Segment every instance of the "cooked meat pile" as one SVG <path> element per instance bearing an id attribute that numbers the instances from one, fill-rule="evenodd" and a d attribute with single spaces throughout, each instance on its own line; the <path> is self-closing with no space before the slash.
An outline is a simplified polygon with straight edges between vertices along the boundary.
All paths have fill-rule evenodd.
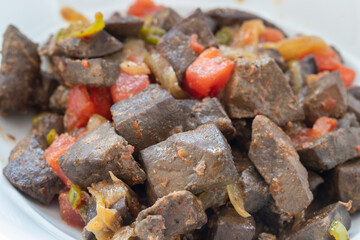
<path id="1" fill-rule="evenodd" d="M 151 240 L 181 239 L 185 240 L 206 239 L 222 240 L 307 239 L 330 240 L 339 235 L 345 236 L 351 224 L 351 215 L 360 209 L 360 87 L 351 87 L 356 72 L 346 66 L 338 52 L 320 38 L 307 36 L 288 37 L 279 27 L 256 15 L 233 9 L 216 9 L 206 12 L 198 9 L 186 17 L 181 16 L 173 9 L 157 5 L 148 0 L 148 5 L 142 6 L 139 0 L 131 6 L 127 15 L 115 13 L 104 22 L 100 13 L 96 14 L 94 23 L 73 13 L 76 20 L 53 36 L 40 48 L 10 24 L 4 35 L 0 79 L 0 113 L 4 116 L 29 113 L 30 108 L 40 113 L 33 118 L 33 128 L 13 149 L 3 173 L 10 183 L 22 192 L 45 205 L 58 198 L 62 217 L 68 224 L 83 228 L 83 239 L 113 240 L 128 239 Z"/>

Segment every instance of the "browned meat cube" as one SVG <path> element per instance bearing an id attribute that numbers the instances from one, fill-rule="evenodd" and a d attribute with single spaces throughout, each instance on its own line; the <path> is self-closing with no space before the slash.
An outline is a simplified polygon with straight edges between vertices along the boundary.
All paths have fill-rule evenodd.
<path id="1" fill-rule="evenodd" d="M 315 195 L 317 189 L 323 182 L 324 184 L 324 179 L 319 175 L 316 173 L 312 171 L 308 171 L 308 179 L 311 192 L 312 190 L 313 195 Z"/>
<path id="2" fill-rule="evenodd" d="M 135 147 L 135 153 L 137 154 L 141 150 L 152 145 L 164 140 L 176 132 L 181 132 L 184 124 L 184 116 L 177 102 L 167 91 L 162 89 L 156 84 L 151 84 L 151 85 L 138 94 L 131 98 L 120 101 L 111 107 L 111 111 L 114 121 L 116 129 L 120 135 L 126 139 L 129 143 Z"/>
<path id="3" fill-rule="evenodd" d="M 358 100 L 360 100 L 360 86 L 353 86 L 355 87 L 351 87 L 348 91 L 348 94 L 352 95 L 352 96 Z"/>
<path id="4" fill-rule="evenodd" d="M 357 146 L 360 145 L 360 128 L 354 127 L 350 127 L 348 128 L 341 128 L 326 134 L 313 141 L 307 146 L 297 149 L 302 163 L 307 167 L 314 170 L 319 171 L 325 171 L 329 170 L 333 168 L 339 164 L 343 163 L 348 160 L 360 156 L 360 153 L 356 149 Z"/>
<path id="5" fill-rule="evenodd" d="M 287 69 L 287 65 L 284 60 L 279 51 L 278 50 L 269 48 L 270 49 L 260 49 L 259 48 L 258 53 L 261 57 L 261 55 L 267 56 L 273 59 L 283 72 L 284 71 Z"/>
<path id="6" fill-rule="evenodd" d="M 188 99 L 184 100 L 178 100 L 179 104 L 185 115 L 186 125 L 186 130 L 194 130 L 199 126 L 204 124 L 211 123 L 215 124 L 224 135 L 227 139 L 231 139 L 235 137 L 236 130 L 233 126 L 231 121 L 217 98 L 206 98 L 201 101 Z"/>
<path id="7" fill-rule="evenodd" d="M 69 148 L 67 152 L 60 157 L 59 162 L 60 167 L 64 173 L 73 183 L 82 188 L 85 189 L 95 183 L 107 178 L 109 170 L 111 171 L 118 177 L 128 184 L 131 185 L 139 184 L 144 182 L 146 178 L 144 171 L 140 168 L 138 164 L 133 158 L 131 154 L 131 146 L 128 145 L 125 139 L 115 133 L 115 130 L 109 122 L 106 122 L 75 142 L 73 146 Z"/>
<path id="8" fill-rule="evenodd" d="M 140 18 L 134 16 L 120 17 L 122 16 L 113 15 L 110 19 L 105 22 L 105 30 L 112 35 L 119 39 L 123 38 L 124 37 L 133 37 L 137 36 L 144 23 L 144 20 Z"/>
<path id="9" fill-rule="evenodd" d="M 307 95 L 303 101 L 303 106 L 306 118 L 309 123 L 315 122 L 319 117 L 324 116 L 339 118 L 346 112 L 347 106 L 347 97 L 346 90 L 342 82 L 340 75 L 338 71 L 327 74 L 321 78 L 316 81 L 309 84 L 309 91 Z"/>
<path id="10" fill-rule="evenodd" d="M 215 240 L 224 240 L 222 239 L 231 240 L 252 240 L 255 234 L 255 222 L 252 217 L 244 218 L 239 215 L 234 209 L 230 208 L 222 208 L 218 216 L 213 220 L 215 221 L 214 225 L 211 229 L 211 235 L 210 239 Z"/>
<path id="11" fill-rule="evenodd" d="M 65 113 L 67 104 L 67 100 L 69 91 L 69 88 L 63 85 L 61 85 L 57 87 L 51 96 L 49 102 L 49 108 L 54 111 L 57 112 L 61 113 Z"/>
<path id="12" fill-rule="evenodd" d="M 299 160 L 299 157 L 288 136 L 277 126 L 265 116 L 257 116 L 253 122 L 252 142 L 250 148 L 249 157 L 265 180 L 269 184 L 270 191 L 277 207 L 283 212 L 296 214 L 303 210 L 311 203 L 313 196 L 309 188 L 308 175 L 306 170 Z"/>
<path id="13" fill-rule="evenodd" d="M 360 120 L 360 101 L 354 97 L 350 94 L 348 94 L 347 99 L 348 107 L 348 111 L 355 114 L 356 117 L 359 122 Z"/>
<path id="14" fill-rule="evenodd" d="M 10 183 L 23 192 L 44 204 L 49 204 L 56 194 L 57 195 L 64 186 L 58 175 L 54 172 L 43 156 L 45 150 L 48 146 L 47 142 L 43 135 L 35 130 L 34 130 L 25 138 L 20 141 L 11 152 L 8 165 L 3 169 L 3 173 Z"/>
<path id="15" fill-rule="evenodd" d="M 150 235 L 154 237 L 153 239 L 169 239 L 175 235 L 182 234 L 195 229 L 200 229 L 207 221 L 207 217 L 204 211 L 200 200 L 199 200 L 191 193 L 187 191 L 176 191 L 165 196 L 157 200 L 154 205 L 140 212 L 136 219 L 135 228 L 135 233 L 141 240 L 146 239 L 151 239 Z"/>
<path id="16" fill-rule="evenodd" d="M 3 37 L 4 39 L 2 47 L 2 56 L 0 78 L 0 114 L 7 115 L 15 113 L 26 113 L 28 109 L 32 104 L 32 96 L 36 86 L 36 82 L 40 73 L 40 59 L 36 49 L 38 45 L 34 43 L 21 33 L 17 28 L 12 25 L 9 25 Z"/>
<path id="17" fill-rule="evenodd" d="M 216 40 L 211 30 L 207 24 L 205 16 L 199 8 L 194 13 L 177 24 L 170 29 L 162 38 L 160 42 L 157 46 L 157 50 L 167 59 L 172 66 L 181 85 L 184 78 L 185 72 L 189 65 L 195 60 L 198 55 L 194 50 L 192 50 L 189 44 L 190 38 L 193 34 L 198 34 L 198 43 L 202 45 L 206 48 L 212 46 L 216 46 L 217 44 Z"/>
<path id="18" fill-rule="evenodd" d="M 214 124 L 207 124 L 199 127 L 195 130 L 173 135 L 165 141 L 142 150 L 140 155 L 144 168 L 148 175 L 148 189 L 151 198 L 155 199 L 166 195 L 174 191 L 183 190 L 188 190 L 196 194 L 214 188 L 222 187 L 233 182 L 238 176 L 231 153 L 231 149 L 224 137 Z"/>
<path id="19" fill-rule="evenodd" d="M 353 113 L 346 113 L 343 117 L 343 118 L 338 121 L 337 128 L 343 128 L 356 127 L 360 127 L 360 125 L 357 119 L 355 114 Z"/>
<path id="20" fill-rule="evenodd" d="M 319 71 L 316 61 L 315 56 L 311 54 L 312 55 L 309 55 L 299 61 L 300 66 L 302 74 L 305 76 L 307 76 L 313 74 L 317 74 Z"/>
<path id="21" fill-rule="evenodd" d="M 182 18 L 176 11 L 171 8 L 164 8 L 156 12 L 150 26 L 158 27 L 163 29 L 166 31 L 168 31 L 174 26 L 182 20 Z"/>
<path id="22" fill-rule="evenodd" d="M 114 85 L 120 73 L 120 68 L 119 64 L 99 58 L 95 58 L 86 60 L 74 60 L 69 58 L 54 56 L 53 61 L 54 65 L 59 75 L 64 80 L 65 84 L 70 86 L 77 85 L 102 86 L 110 86 Z M 88 65 L 87 67 L 83 66 L 85 61 Z"/>
<path id="23" fill-rule="evenodd" d="M 351 225 L 351 218 L 344 205 L 338 203 L 334 203 L 324 208 L 319 211 L 314 213 L 313 216 L 298 225 L 296 229 L 295 229 L 285 237 L 282 239 L 289 240 L 328 240 L 333 239 L 329 233 L 329 229 L 333 221 L 338 221 L 342 223 L 348 230 Z"/>
<path id="24" fill-rule="evenodd" d="M 35 84 L 36 86 L 32 95 L 33 103 L 34 106 L 39 109 L 44 110 L 48 110 L 49 108 L 49 103 L 51 95 L 52 95 L 59 85 L 60 83 L 59 78 L 49 73 L 42 71 Z"/>
<path id="25" fill-rule="evenodd" d="M 89 39 L 79 38 L 76 37 L 65 40 L 60 40 L 53 44 L 48 44 L 42 49 L 41 54 L 44 55 L 64 55 L 68 57 L 75 58 L 91 58 L 102 57 L 116 52 L 122 49 L 123 44 L 114 37 L 107 33 L 107 32 L 103 30 L 98 33 Z"/>
<path id="26" fill-rule="evenodd" d="M 346 202 L 352 199 L 352 207 L 351 212 L 354 212 L 360 210 L 360 177 L 359 179 L 360 173 L 360 159 L 356 159 L 347 162 L 343 164 L 337 166 L 331 173 L 331 185 L 335 190 L 336 198 L 340 201 Z"/>
<path id="27" fill-rule="evenodd" d="M 265 115 L 274 121 L 277 125 L 284 125 L 290 121 L 294 121 L 303 119 L 303 113 L 297 102 L 293 93 L 283 73 L 272 58 L 266 57 L 264 57 L 253 60 L 242 58 L 236 58 L 236 64 L 235 71 L 232 78 L 228 82 L 226 86 L 226 105 L 230 118 L 249 118 L 254 117 L 259 114 Z"/>
<path id="28" fill-rule="evenodd" d="M 49 132 L 53 129 L 55 130 L 57 134 L 61 134 L 65 132 L 65 129 L 63 120 L 63 116 L 53 113 L 48 113 L 40 117 L 38 122 L 35 123 L 35 125 L 33 125 L 34 130 L 35 129 L 45 137 L 46 137 Z"/>

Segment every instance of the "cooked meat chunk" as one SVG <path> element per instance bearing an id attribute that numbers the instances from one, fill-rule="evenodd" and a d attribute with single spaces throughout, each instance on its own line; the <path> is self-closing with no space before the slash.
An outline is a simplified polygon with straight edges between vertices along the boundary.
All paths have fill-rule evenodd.
<path id="1" fill-rule="evenodd" d="M 75 60 L 68 58 L 55 56 L 53 59 L 54 65 L 58 73 L 64 81 L 66 85 L 72 86 L 75 85 L 103 86 L 110 86 L 114 85 L 120 73 L 120 68 L 119 64 L 108 61 L 101 58 L 96 58 L 85 60 Z"/>
<path id="2" fill-rule="evenodd" d="M 85 224 L 87 225 L 93 218 L 97 216 L 96 206 L 96 202 L 94 198 L 92 197 L 91 197 L 87 206 L 86 219 Z M 83 230 L 83 235 L 85 240 L 96 240 L 96 239 L 95 235 L 91 232 L 87 231 L 85 227 Z"/>
<path id="3" fill-rule="evenodd" d="M 174 26 L 182 20 L 182 18 L 176 11 L 171 8 L 164 8 L 156 12 L 150 26 L 158 27 L 163 29 L 166 31 L 168 31 Z"/>
<path id="4" fill-rule="evenodd" d="M 215 240 L 224 240 L 222 239 L 231 240 L 252 240 L 255 234 L 255 222 L 252 217 L 244 218 L 239 215 L 234 209 L 230 208 L 223 208 L 220 212 L 215 221 L 214 225 L 211 229 L 211 235 L 210 239 Z"/>
<path id="5" fill-rule="evenodd" d="M 360 178 L 359 180 L 360 172 L 360 159 L 358 158 L 337 166 L 331 173 L 331 182 L 332 186 L 335 190 L 336 198 L 340 201 L 346 202 L 352 199 L 352 207 L 351 212 L 354 212 L 360 209 Z"/>
<path id="6" fill-rule="evenodd" d="M 148 175 L 148 189 L 151 198 L 156 199 L 177 190 L 188 190 L 196 194 L 214 188 L 222 187 L 234 181 L 238 176 L 233 160 L 230 147 L 224 137 L 214 124 L 207 124 L 199 127 L 195 130 L 177 134 L 170 137 L 165 141 L 142 150 L 140 155 L 144 168 Z"/>
<path id="7" fill-rule="evenodd" d="M 206 15 L 209 16 L 216 21 L 219 27 L 226 26 L 236 25 L 236 24 L 240 25 L 245 21 L 256 19 L 260 19 L 264 22 L 265 26 L 274 28 L 278 29 L 283 32 L 282 30 L 270 22 L 258 16 L 251 13 L 235 9 L 227 8 L 217 8 L 207 12 Z"/>
<path id="8" fill-rule="evenodd" d="M 69 90 L 70 89 L 65 86 L 61 85 L 57 87 L 51 96 L 49 102 L 49 108 L 54 111 L 56 112 L 63 113 L 66 111 L 67 101 Z"/>
<path id="9" fill-rule="evenodd" d="M 123 45 L 117 39 L 103 30 L 98 33 L 89 39 L 79 38 L 74 37 L 66 40 L 61 40 L 51 45 L 45 47 L 41 54 L 48 55 L 64 55 L 71 58 L 91 58 L 102 57 L 116 52 L 122 49 Z"/>
<path id="10" fill-rule="evenodd" d="M 9 115 L 15 113 L 26 113 L 32 104 L 32 95 L 36 86 L 36 82 L 40 72 L 40 59 L 36 49 L 38 45 L 34 43 L 21 33 L 17 28 L 12 25 L 9 25 L 3 37 L 4 39 L 2 47 L 2 56 L 0 76 L 0 114 L 5 115 Z"/>
<path id="11" fill-rule="evenodd" d="M 63 116 L 53 113 L 48 113 L 44 115 L 43 114 L 40 119 L 33 127 L 41 134 L 45 137 L 46 137 L 49 132 L 53 129 L 55 130 L 57 134 L 61 134 L 65 132 L 65 129 L 63 120 Z"/>
<path id="12" fill-rule="evenodd" d="M 112 35 L 118 39 L 120 39 L 124 37 L 132 37 L 137 36 L 144 23 L 144 20 L 140 18 L 133 16 L 130 15 L 126 17 L 116 16 L 113 15 L 105 24 L 105 30 Z"/>
<path id="13" fill-rule="evenodd" d="M 302 163 L 307 167 L 316 171 L 325 171 L 329 170 L 333 168 L 339 164 L 343 163 L 348 160 L 360 156 L 360 153 L 356 149 L 357 146 L 360 145 L 360 128 L 354 127 L 348 128 L 342 128 L 328 133 L 311 142 L 308 146 L 297 149 Z"/>
<path id="14" fill-rule="evenodd" d="M 113 171 L 114 175 L 125 181 L 128 185 L 133 185 L 145 182 L 146 175 L 133 158 L 131 154 L 132 149 L 122 137 L 116 134 L 114 129 L 110 123 L 106 122 L 75 142 L 73 146 L 69 148 L 67 152 L 60 157 L 59 161 L 59 165 L 63 172 L 73 183 L 82 188 L 85 189 L 93 183 L 106 179 L 109 171 Z"/>
<path id="15" fill-rule="evenodd" d="M 308 179 L 311 192 L 312 190 L 313 195 L 315 195 L 317 189 L 323 182 L 324 184 L 324 179 L 319 175 L 316 173 L 312 171 L 308 171 Z"/>
<path id="16" fill-rule="evenodd" d="M 294 121 L 303 119 L 303 114 L 302 110 L 299 106 L 284 75 L 273 59 L 265 56 L 254 60 L 242 58 L 236 58 L 236 64 L 235 71 L 232 78 L 228 82 L 226 86 L 226 104 L 228 112 L 231 118 L 246 118 L 255 117 L 258 113 L 267 116 L 279 125 L 284 125 L 290 121 Z"/>
<path id="17" fill-rule="evenodd" d="M 270 49 L 259 49 L 257 54 L 267 56 L 275 60 L 276 64 L 279 66 L 282 71 L 285 71 L 287 67 L 287 65 L 284 60 L 279 51 L 278 50 L 269 48 Z"/>
<path id="18" fill-rule="evenodd" d="M 59 85 L 59 79 L 55 76 L 49 73 L 42 71 L 36 83 L 35 82 L 36 87 L 32 95 L 33 103 L 34 106 L 42 110 L 48 110 L 49 108 L 49 103 L 51 95 L 53 94 L 55 90 Z"/>
<path id="19" fill-rule="evenodd" d="M 348 94 L 347 99 L 348 107 L 348 111 L 355 114 L 356 117 L 359 122 L 360 120 L 360 101 L 354 97 L 350 94 Z"/>
<path id="20" fill-rule="evenodd" d="M 337 128 L 343 128 L 356 127 L 360 127 L 360 125 L 357 119 L 355 114 L 353 113 L 346 113 L 343 117 L 343 118 L 338 121 Z"/>
<path id="21" fill-rule="evenodd" d="M 355 87 L 351 87 L 348 91 L 348 93 L 358 100 L 360 100 L 360 86 L 353 86 Z"/>
<path id="22" fill-rule="evenodd" d="M 136 235 L 141 239 L 151 239 L 147 236 L 153 235 L 155 239 L 168 239 L 176 235 L 185 233 L 192 230 L 201 228 L 207 221 L 207 217 L 199 200 L 191 193 L 187 191 L 176 191 L 165 196 L 157 200 L 154 205 L 140 212 L 136 219 L 135 228 Z M 163 238 L 155 238 L 158 236 Z"/>
<path id="23" fill-rule="evenodd" d="M 184 78 L 185 72 L 189 65 L 195 60 L 198 55 L 195 51 L 191 49 L 190 44 L 190 37 L 195 34 L 199 35 L 197 42 L 206 48 L 212 46 L 216 46 L 217 44 L 216 40 L 207 24 L 205 16 L 199 8 L 194 13 L 187 18 L 184 19 L 173 27 L 163 36 L 160 42 L 157 46 L 157 50 L 167 59 L 172 66 L 181 85 Z"/>
<path id="24" fill-rule="evenodd" d="M 289 235 L 283 238 L 286 240 L 311 240 L 315 239 L 320 240 L 328 240 L 333 239 L 329 233 L 329 229 L 333 221 L 338 221 L 342 223 L 348 230 L 351 224 L 351 218 L 344 205 L 338 203 L 334 203 L 324 208 L 319 211 L 314 213 L 313 216 L 298 225 L 297 228 L 292 231 Z"/>
<path id="25" fill-rule="evenodd" d="M 120 101 L 111 107 L 111 111 L 117 132 L 135 147 L 135 153 L 137 153 L 141 150 L 152 145 L 164 140 L 176 132 L 182 131 L 182 127 L 184 124 L 184 116 L 177 102 L 167 91 L 162 89 L 157 84 L 151 84 L 150 86 L 138 94 L 131 98 Z"/>
<path id="26" fill-rule="evenodd" d="M 236 131 L 231 122 L 231 121 L 217 98 L 206 98 L 201 101 L 188 99 L 184 100 L 178 100 L 179 104 L 185 115 L 186 123 L 186 130 L 194 130 L 199 126 L 207 123 L 211 123 L 215 124 L 224 135 L 227 139 L 231 139 L 235 137 Z"/>
<path id="27" fill-rule="evenodd" d="M 250 147 L 249 156 L 251 160 L 255 165 L 258 171 L 269 185 L 270 192 L 275 201 L 277 207 L 282 211 L 286 213 L 292 213 L 296 214 L 303 210 L 311 203 L 313 196 L 309 188 L 307 172 L 300 162 L 299 157 L 288 136 L 277 126 L 270 120 L 267 117 L 259 115 L 254 119 L 252 127 L 252 142 Z"/>
<path id="28" fill-rule="evenodd" d="M 257 171 L 254 166 L 250 166 L 240 173 L 240 177 L 239 182 L 242 187 L 244 203 L 244 207 L 247 212 L 252 213 L 256 212 L 266 205 L 271 198 L 271 196 L 268 185 Z"/>
<path id="29" fill-rule="evenodd" d="M 223 186 L 225 187 L 211 189 L 200 194 L 199 197 L 205 210 L 206 209 L 213 207 L 219 207 L 224 205 L 227 203 L 228 197 L 226 186 Z"/>
<path id="30" fill-rule="evenodd" d="M 305 76 L 307 76 L 313 74 L 317 74 L 319 71 L 316 61 L 315 56 L 311 54 L 312 55 L 309 55 L 299 61 L 300 66 L 302 74 Z"/>
<path id="31" fill-rule="evenodd" d="M 306 118 L 309 123 L 315 122 L 319 117 L 324 116 L 339 118 L 346 112 L 347 106 L 347 97 L 346 90 L 341 79 L 340 75 L 338 71 L 327 74 L 321 78 L 316 81 L 309 84 L 309 91 L 303 102 L 303 106 Z"/>
<path id="32" fill-rule="evenodd" d="M 43 135 L 35 130 L 34 130 L 25 138 L 20 141 L 11 152 L 8 165 L 3 169 L 3 173 L 10 183 L 23 192 L 42 203 L 49 204 L 56 194 L 60 192 L 64 186 L 62 182 L 56 173 L 55 174 L 43 156 L 44 151 L 48 146 L 47 142 Z"/>

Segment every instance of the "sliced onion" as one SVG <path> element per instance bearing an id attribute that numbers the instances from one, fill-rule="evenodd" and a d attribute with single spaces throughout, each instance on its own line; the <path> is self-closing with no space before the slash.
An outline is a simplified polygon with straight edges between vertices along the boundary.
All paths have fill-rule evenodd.
<path id="1" fill-rule="evenodd" d="M 241 187 L 237 184 L 234 183 L 234 184 L 227 185 L 227 190 L 230 201 L 235 209 L 239 215 L 245 218 L 252 216 L 245 210 L 244 206 L 244 202 L 243 200 Z"/>

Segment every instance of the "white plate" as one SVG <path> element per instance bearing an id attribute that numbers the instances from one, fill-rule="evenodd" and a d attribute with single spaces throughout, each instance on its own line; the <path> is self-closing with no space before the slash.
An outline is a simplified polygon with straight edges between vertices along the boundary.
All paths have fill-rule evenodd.
<path id="1" fill-rule="evenodd" d="M 198 6 L 204 9 L 227 6 L 249 10 L 277 23 L 291 34 L 300 33 L 314 34 L 322 37 L 327 41 L 337 46 L 345 58 L 348 65 L 354 68 L 360 75 L 360 26 L 358 16 L 360 12 L 360 1 L 346 0 L 266 0 L 245 0 L 241 1 L 229 0 L 214 1 L 210 0 L 165 0 L 157 1 L 172 7 L 181 13 L 186 13 Z M 12 187 L 2 174 L 0 174 L 0 240 L 15 239 L 37 240 L 42 239 L 81 239 L 80 231 L 68 226 L 61 221 L 56 204 L 54 203 L 48 207 L 40 205 L 28 198 Z M 39 0 L 0 0 L 0 34 L 4 32 L 8 24 L 12 23 L 33 40 L 37 42 L 43 42 L 50 33 L 54 33 L 59 27 L 66 25 L 59 16 L 58 12 L 60 5 L 70 5 L 81 11 L 90 17 L 97 11 L 109 14 L 116 10 L 124 11 L 132 1 L 128 0 L 63 0 L 59 1 Z M 31 122 L 31 116 L 24 117 L 0 118 L 0 170 L 6 165 L 10 151 L 16 143 L 6 134 L 10 134 L 18 140 L 24 137 L 30 128 Z M 360 240 L 360 215 L 353 219 L 352 227 L 350 231 L 351 239 Z M 360 84 L 359 76 L 356 83 Z"/>

